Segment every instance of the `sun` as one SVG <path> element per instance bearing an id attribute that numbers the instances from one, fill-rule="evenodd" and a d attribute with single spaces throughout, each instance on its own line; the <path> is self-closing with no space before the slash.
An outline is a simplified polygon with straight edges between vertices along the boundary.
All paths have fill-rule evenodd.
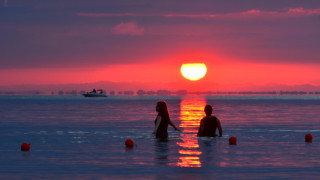
<path id="1" fill-rule="evenodd" d="M 207 71 L 206 65 L 203 63 L 188 63 L 186 64 L 182 64 L 180 71 L 183 76 L 184 77 L 189 80 L 194 81 L 195 81 L 199 80 L 205 76 Z"/>

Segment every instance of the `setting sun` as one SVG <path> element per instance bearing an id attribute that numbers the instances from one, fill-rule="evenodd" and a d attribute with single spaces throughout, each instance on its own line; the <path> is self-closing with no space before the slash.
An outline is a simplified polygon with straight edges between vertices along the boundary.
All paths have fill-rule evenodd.
<path id="1" fill-rule="evenodd" d="M 184 77 L 189 80 L 194 81 L 198 80 L 202 78 L 206 75 L 207 69 L 205 64 L 201 63 L 190 63 L 186 64 L 182 64 L 181 69 L 181 73 L 183 76 Z"/>

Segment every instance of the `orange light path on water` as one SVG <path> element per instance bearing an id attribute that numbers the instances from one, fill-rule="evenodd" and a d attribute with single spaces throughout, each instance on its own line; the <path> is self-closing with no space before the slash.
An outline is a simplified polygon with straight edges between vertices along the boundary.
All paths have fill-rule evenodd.
<path id="1" fill-rule="evenodd" d="M 206 104 L 206 100 L 202 99 L 185 99 L 181 101 L 180 108 L 181 108 L 180 119 L 181 121 L 180 126 L 183 130 L 181 140 L 181 142 L 177 142 L 177 145 L 180 146 L 179 154 L 181 155 L 178 161 L 177 166 L 184 167 L 201 167 L 200 156 L 202 152 L 198 150 L 199 146 L 197 138 L 197 134 L 200 122 L 204 115 L 203 110 Z"/>

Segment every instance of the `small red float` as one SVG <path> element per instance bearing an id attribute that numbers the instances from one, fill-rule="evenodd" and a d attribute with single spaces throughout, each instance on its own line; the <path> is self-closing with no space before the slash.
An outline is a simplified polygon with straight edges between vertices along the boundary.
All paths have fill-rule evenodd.
<path id="1" fill-rule="evenodd" d="M 127 139 L 125 142 L 126 147 L 128 148 L 132 148 L 134 145 L 134 141 L 131 139 Z"/>
<path id="2" fill-rule="evenodd" d="M 30 151 L 30 144 L 28 143 L 23 143 L 21 146 L 21 151 Z"/>
<path id="3" fill-rule="evenodd" d="M 232 145 L 236 145 L 237 143 L 237 138 L 233 136 L 229 138 L 229 144 Z"/>
<path id="4" fill-rule="evenodd" d="M 311 143 L 312 141 L 312 135 L 310 134 L 306 134 L 305 137 L 305 142 L 307 142 Z"/>

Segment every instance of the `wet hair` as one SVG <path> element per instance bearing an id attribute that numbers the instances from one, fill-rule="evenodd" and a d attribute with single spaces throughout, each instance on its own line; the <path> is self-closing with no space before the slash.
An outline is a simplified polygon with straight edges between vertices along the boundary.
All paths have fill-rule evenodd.
<path id="1" fill-rule="evenodd" d="M 204 113 L 205 112 L 207 116 L 212 114 L 213 110 L 212 106 L 210 105 L 206 105 L 204 109 Z"/>
<path id="2" fill-rule="evenodd" d="M 156 109 L 159 115 L 162 116 L 169 117 L 169 114 L 166 102 L 164 101 L 158 101 L 157 104 L 157 109 Z"/>

